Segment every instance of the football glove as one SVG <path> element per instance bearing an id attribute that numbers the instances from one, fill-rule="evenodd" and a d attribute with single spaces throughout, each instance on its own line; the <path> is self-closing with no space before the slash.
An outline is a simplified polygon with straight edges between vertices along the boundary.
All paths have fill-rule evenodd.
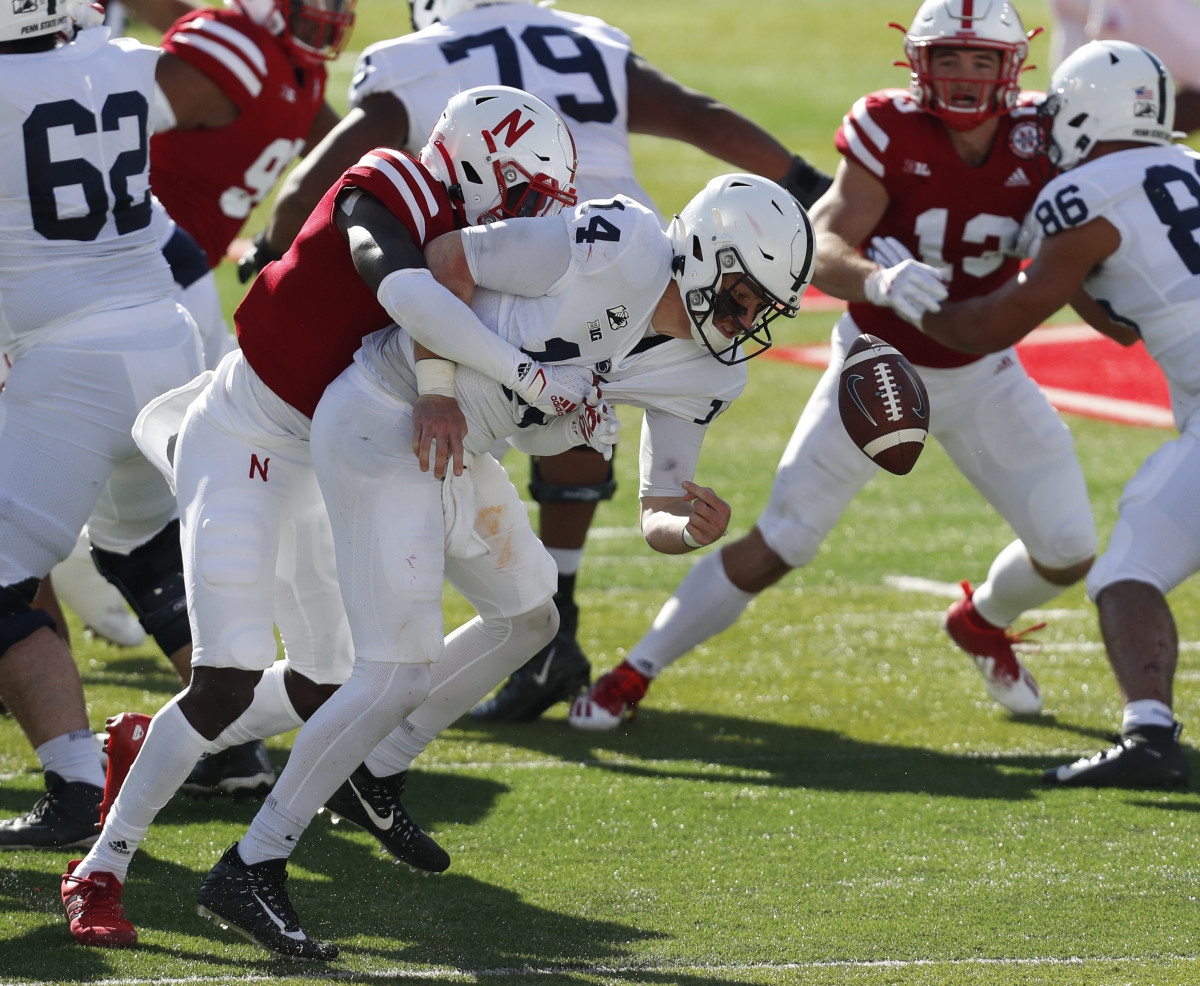
<path id="1" fill-rule="evenodd" d="M 568 430 L 576 445 L 586 445 L 601 453 L 606 461 L 611 460 L 614 448 L 618 440 L 620 423 L 613 408 L 605 401 L 601 399 L 598 404 L 588 403 L 582 405 L 569 420 Z"/>
<path id="2" fill-rule="evenodd" d="M 600 399 L 597 376 L 590 368 L 559 364 L 545 364 L 529 359 L 522 359 L 515 368 L 516 379 L 508 384 L 510 389 L 526 403 L 554 416 L 570 415 L 582 404 L 598 404 Z"/>
<path id="3" fill-rule="evenodd" d="M 938 269 L 916 260 L 897 239 L 876 237 L 872 241 L 871 254 L 879 265 L 868 277 L 864 285 L 864 292 L 868 301 L 876 305 L 889 308 L 902 318 L 918 328 L 925 313 L 940 311 L 940 302 L 948 296 L 948 290 Z"/>
<path id="4" fill-rule="evenodd" d="M 244 284 L 252 280 L 268 263 L 278 260 L 282 257 L 282 253 L 274 249 L 266 240 L 266 232 L 262 231 L 254 237 L 250 247 L 242 254 L 237 263 L 237 274 L 239 282 Z"/>
<path id="5" fill-rule="evenodd" d="M 814 167 L 799 155 L 794 155 L 788 171 L 778 183 L 795 198 L 805 210 L 809 209 L 832 184 L 833 179 L 827 174 Z"/>

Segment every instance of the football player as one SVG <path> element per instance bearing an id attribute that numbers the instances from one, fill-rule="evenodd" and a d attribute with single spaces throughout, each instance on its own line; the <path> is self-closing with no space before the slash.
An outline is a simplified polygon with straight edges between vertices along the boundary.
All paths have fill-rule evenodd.
<path id="1" fill-rule="evenodd" d="M 573 130 L 581 161 L 576 183 L 582 200 L 625 194 L 652 208 L 653 203 L 634 175 L 629 133 L 645 133 L 684 141 L 744 171 L 775 177 L 807 208 L 828 186 L 831 180 L 748 119 L 712 97 L 680 84 L 636 54 L 626 33 L 598 19 L 523 0 L 409 0 L 415 33 L 367 47 L 359 60 L 350 91 L 350 112 L 326 142 L 285 179 L 268 225 L 240 267 L 246 274 L 285 247 L 328 185 L 347 164 L 373 145 L 416 147 L 452 93 L 471 86 L 499 83 L 530 90 L 557 108 Z M 534 457 L 529 492 L 539 504 L 540 534 L 557 565 L 560 628 L 554 639 L 526 663 L 497 695 L 474 710 L 472 715 L 491 720 L 531 720 L 560 700 L 569 700 L 590 681 L 590 665 L 576 638 L 578 613 L 574 591 L 587 531 L 598 504 L 615 493 L 612 465 L 592 450 L 582 447 L 554 457 Z"/>
<path id="2" fill-rule="evenodd" d="M 0 849 L 59 847 L 92 843 L 103 777 L 77 670 L 67 645 L 54 633 L 52 617 L 30 604 L 42 578 L 71 551 L 89 513 L 95 554 L 136 600 L 144 624 L 168 655 L 189 646 L 179 566 L 174 497 L 153 466 L 138 454 L 130 433 L 138 409 L 163 390 L 178 386 L 199 371 L 201 356 L 195 324 L 174 301 L 172 276 L 152 231 L 148 144 L 151 132 L 166 122 L 154 80 L 160 51 L 125 39 L 109 42 L 107 29 L 84 30 L 68 43 L 76 18 L 90 18 L 90 7 L 42 0 L 0 8 L 0 58 L 3 143 L 0 279 L 4 305 L 0 348 L 13 362 L 0 397 L 0 631 L 0 695 L 34 747 L 44 770 L 47 791 L 28 814 L 0 822 Z"/>
<path id="3" fill-rule="evenodd" d="M 1200 531 L 1194 521 L 1200 471 L 1200 251 L 1194 235 L 1200 210 L 1200 153 L 1172 144 L 1174 82 L 1162 62 L 1147 49 L 1122 41 L 1098 41 L 1077 49 L 1054 71 L 1042 113 L 1050 162 L 1064 172 L 1044 187 L 1033 209 L 1033 260 L 1023 276 L 987 294 L 925 314 L 921 328 L 938 341 L 978 354 L 1005 350 L 1068 302 L 1097 329 L 1128 345 L 1140 339 L 1168 379 L 1179 437 L 1156 450 L 1126 486 L 1108 547 L 1087 577 L 1088 596 L 1097 604 L 1100 628 L 1124 706 L 1120 742 L 1099 754 L 1045 772 L 1047 783 L 1071 786 L 1169 787 L 1187 785 L 1190 765 L 1178 742 L 1180 728 L 1171 709 L 1179 637 L 1165 595 L 1200 568 Z"/>
<path id="4" fill-rule="evenodd" d="M 572 213 L 443 235 L 426 251 L 431 271 L 477 312 L 502 340 L 599 377 L 606 401 L 548 421 L 495 381 L 439 346 L 439 358 L 423 358 L 402 328 L 368 336 L 353 365 L 326 389 L 313 418 L 312 457 L 334 530 L 339 574 L 354 639 L 355 661 L 349 680 L 306 723 L 270 800 L 208 875 L 199 893 L 200 910 L 274 951 L 325 960 L 337 957 L 337 946 L 307 938 L 285 892 L 286 862 L 318 808 L 386 735 L 391 742 L 371 756 L 393 770 L 459 716 L 556 631 L 554 563 L 533 534 L 526 510 L 504 470 L 488 452 L 498 439 L 511 438 L 527 452 L 548 452 L 584 442 L 603 453 L 615 441 L 609 399 L 643 407 L 641 529 L 652 549 L 678 555 L 719 539 L 727 529 L 731 508 L 715 492 L 692 479 L 707 426 L 745 386 L 744 361 L 770 343 L 770 321 L 794 314 L 812 271 L 814 234 L 792 195 L 767 179 L 737 173 L 711 180 L 664 233 L 656 214 L 626 196 L 583 203 Z M 454 320 L 461 305 L 413 289 L 432 280 L 430 272 L 412 270 L 387 275 L 379 290 L 400 300 L 398 325 L 418 319 Z M 442 640 L 442 579 L 460 589 L 479 614 Z M 442 480 L 429 468 L 426 425 L 433 421 L 452 461 Z M 440 428 L 452 418 L 443 407 L 454 395 L 462 419 L 458 427 Z"/>
<path id="5" fill-rule="evenodd" d="M 113 947 L 136 942 L 136 930 L 122 912 L 122 887 L 130 860 L 154 818 L 202 755 L 297 728 L 344 680 L 354 662 L 349 630 L 332 564 L 332 537 L 308 452 L 310 417 L 327 384 L 349 364 L 364 335 L 390 324 L 400 305 L 453 300 L 445 289 L 425 277 L 404 279 L 403 299 L 395 297 L 400 272 L 424 268 L 424 248 L 435 236 L 458 227 L 573 203 L 574 148 L 564 122 L 545 103 L 517 90 L 491 86 L 455 96 L 418 159 L 382 147 L 368 153 L 329 190 L 286 255 L 255 282 L 234 315 L 241 348 L 225 356 L 215 373 L 156 401 L 138 423 L 142 443 L 173 477 L 178 494 L 188 607 L 194 641 L 192 682 L 149 721 L 123 716 L 110 730 L 109 777 L 101 836 L 85 860 L 72 862 L 61 886 L 73 936 L 83 944 Z M 411 334 L 449 346 L 453 340 L 467 364 L 478 354 L 504 363 L 504 382 L 533 402 L 546 403 L 578 387 L 579 372 L 571 367 L 560 384 L 555 369 L 528 359 L 471 318 L 460 322 L 417 318 L 407 322 Z M 409 863 L 432 871 L 446 868 L 449 857 L 388 801 L 373 817 L 393 816 L 393 826 L 380 837 Z M 356 794 L 346 790 L 349 806 L 335 805 L 340 814 L 374 828 Z M 373 782 L 378 797 L 396 800 L 403 776 Z M 366 252 L 375 265 L 370 281 L 355 269 Z M 276 624 L 284 641 L 286 659 L 277 661 Z M 360 227 L 374 236 L 369 247 L 354 239 Z"/>
<path id="6" fill-rule="evenodd" d="M 1015 715 L 1037 714 L 1043 705 L 1036 683 L 1015 655 L 1007 628 L 1024 610 L 1044 604 L 1084 576 L 1092 561 L 1096 539 L 1086 487 L 1070 433 L 1011 351 L 981 358 L 950 349 L 921 334 L 913 322 L 948 296 L 954 300 L 986 293 L 1017 273 L 1017 233 L 1041 186 L 1034 160 L 1038 136 L 1035 97 L 1019 90 L 1018 76 L 1028 51 L 1028 38 L 1016 10 L 1005 1 L 927 0 L 918 10 L 903 42 L 911 68 L 911 87 L 870 93 L 853 104 L 835 138 L 842 159 L 832 188 L 812 210 L 819 243 L 815 285 L 850 304 L 833 330 L 831 363 L 805 407 L 781 461 L 766 509 L 748 535 L 697 562 L 628 657 L 573 704 L 568 721 L 579 729 L 610 730 L 633 712 L 654 677 L 687 651 L 733 624 L 756 595 L 810 560 L 855 494 L 879 469 L 852 443 L 840 421 L 835 393 L 843 355 L 859 332 L 868 332 L 896 346 L 917 368 L 930 396 L 930 428 L 956 465 L 1018 535 L 993 561 L 984 583 L 949 608 L 944 629 L 982 671 L 989 695 Z M 878 264 L 863 252 L 873 238 L 903 244 L 917 260 L 900 256 Z"/>

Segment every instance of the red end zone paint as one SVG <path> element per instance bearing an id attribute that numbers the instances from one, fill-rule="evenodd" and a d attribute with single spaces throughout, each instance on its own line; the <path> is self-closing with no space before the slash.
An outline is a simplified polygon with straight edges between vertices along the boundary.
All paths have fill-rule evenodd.
<path id="1" fill-rule="evenodd" d="M 1043 389 L 1054 406 L 1063 411 L 1132 425 L 1174 428 L 1165 379 L 1140 342 L 1133 347 L 1123 347 L 1083 325 L 1041 327 L 1016 346 L 1018 355 L 1031 376 Z M 773 347 L 765 356 L 815 367 L 827 366 L 829 358 L 829 345 Z"/>

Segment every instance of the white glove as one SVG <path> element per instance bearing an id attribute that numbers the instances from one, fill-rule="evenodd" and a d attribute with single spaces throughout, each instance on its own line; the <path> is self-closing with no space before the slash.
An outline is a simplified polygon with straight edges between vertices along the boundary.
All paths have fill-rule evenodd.
<path id="1" fill-rule="evenodd" d="M 880 266 L 869 275 L 864 285 L 864 292 L 868 301 L 878 306 L 890 308 L 902 318 L 919 328 L 924 313 L 940 311 L 940 302 L 947 297 L 948 291 L 939 270 L 910 257 L 891 265 Z M 897 247 L 907 254 L 906 249 L 896 241 L 894 247 L 878 237 L 885 252 Z"/>
<path id="2" fill-rule="evenodd" d="M 540 363 L 534 360 L 524 359 L 517 364 L 515 379 L 509 385 L 515 394 L 527 403 L 555 416 L 572 414 L 582 403 L 598 404 L 600 398 L 596 375 L 590 368 L 568 365 Z"/>
<path id="3" fill-rule="evenodd" d="M 915 259 L 910 250 L 900 241 L 894 237 L 881 237 L 877 236 L 872 238 L 870 248 L 867 252 L 867 256 L 883 267 L 890 267 L 895 266 L 909 259 Z"/>
<path id="4" fill-rule="evenodd" d="M 597 403 L 589 403 L 583 404 L 569 420 L 568 430 L 576 445 L 586 445 L 601 453 L 606 461 L 611 460 L 614 447 L 618 440 L 620 423 L 613 408 L 604 399 Z"/>

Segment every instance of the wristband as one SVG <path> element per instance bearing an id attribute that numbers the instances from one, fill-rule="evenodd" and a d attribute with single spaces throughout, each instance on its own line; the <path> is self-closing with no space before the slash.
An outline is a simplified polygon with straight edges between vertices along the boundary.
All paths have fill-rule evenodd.
<path id="1" fill-rule="evenodd" d="M 687 547 L 694 549 L 701 547 L 700 543 L 694 539 L 686 525 L 682 530 L 682 540 Z"/>
<path id="2" fill-rule="evenodd" d="M 455 363 L 449 360 L 438 358 L 426 358 L 417 361 L 415 369 L 418 395 L 428 395 L 455 398 Z"/>

